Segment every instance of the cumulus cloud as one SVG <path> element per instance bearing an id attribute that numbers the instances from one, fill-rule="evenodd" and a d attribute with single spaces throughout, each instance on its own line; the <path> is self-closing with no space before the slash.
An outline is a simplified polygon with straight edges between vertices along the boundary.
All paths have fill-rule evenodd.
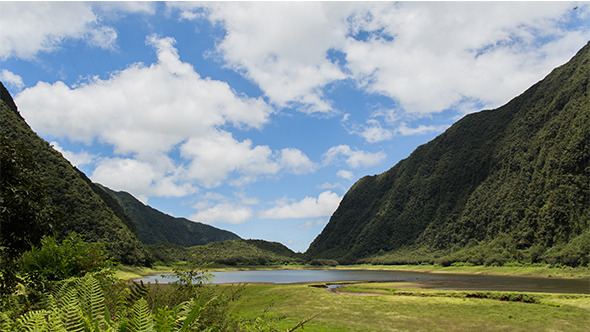
<path id="1" fill-rule="evenodd" d="M 409 127 L 405 122 L 402 122 L 396 130 L 396 132 L 404 136 L 415 135 L 420 135 L 429 133 L 433 133 L 442 132 L 448 128 L 448 125 L 432 126 L 420 125 L 414 128 Z"/>
<path id="2" fill-rule="evenodd" d="M 488 107 L 498 106 L 521 92 L 556 66 L 567 61 L 565 48 L 572 54 L 590 38 L 589 31 L 566 31 L 561 24 L 561 19 L 571 11 L 571 3 L 397 3 L 378 4 L 380 14 L 368 15 L 376 12 L 376 8 L 369 8 L 362 14 L 352 16 L 353 34 L 364 32 L 365 38 L 348 38 L 344 49 L 348 67 L 359 84 L 371 92 L 388 96 L 399 101 L 402 108 L 408 112 L 424 114 L 443 110 L 459 103 L 465 98 L 478 100 Z M 561 47 L 559 55 L 554 52 L 558 43 Z M 554 38 L 556 42 L 545 42 Z"/>
<path id="3" fill-rule="evenodd" d="M 77 141 L 89 142 L 96 138 L 104 142 L 112 144 L 122 153 L 139 153 L 152 150 L 165 151 L 185 138 L 206 133 L 213 127 L 229 124 L 242 128 L 259 128 L 268 121 L 268 117 L 272 110 L 263 100 L 238 96 L 232 90 L 227 83 L 200 77 L 191 65 L 180 60 L 174 45 L 175 39 L 150 36 L 146 42 L 157 50 L 158 62 L 148 66 L 136 63 L 104 80 L 96 78 L 76 86 L 70 87 L 59 81 L 52 84 L 40 81 L 36 86 L 24 90 L 16 97 L 18 104 L 32 126 L 43 132 L 49 132 L 57 136 L 64 136 Z"/>
<path id="4" fill-rule="evenodd" d="M 331 164 L 336 162 L 343 161 L 351 168 L 368 167 L 373 166 L 381 162 L 387 156 L 382 152 L 373 153 L 359 150 L 354 150 L 347 145 L 339 145 L 329 149 L 323 156 L 324 164 Z"/>
<path id="5" fill-rule="evenodd" d="M 237 206 L 233 204 L 222 203 L 198 212 L 190 216 L 191 220 L 207 223 L 219 223 L 224 222 L 234 224 L 240 224 L 249 221 L 253 215 L 253 210 L 246 206 Z"/>
<path id="6" fill-rule="evenodd" d="M 226 64 L 259 85 L 271 102 L 281 107 L 298 104 L 303 111 L 332 112 L 332 103 L 323 92 L 333 82 L 352 79 L 359 88 L 394 99 L 405 114 L 424 115 L 455 107 L 464 112 L 463 103 L 474 101 L 485 107 L 497 107 L 539 80 L 554 67 L 563 63 L 590 38 L 589 26 L 567 27 L 563 22 L 571 16 L 587 17 L 590 9 L 588 4 L 578 4 L 575 12 L 570 2 L 518 3 L 465 2 L 451 3 L 378 3 L 254 3 L 172 4 L 184 19 L 206 19 L 225 28 L 226 33 L 216 46 L 216 52 Z M 390 138 L 392 132 L 377 126 L 367 126 L 361 133 L 370 143 Z M 334 51 L 342 54 L 343 61 L 335 61 L 330 56 Z"/>
<path id="7" fill-rule="evenodd" d="M 274 110 L 261 99 L 236 94 L 227 83 L 200 77 L 191 64 L 181 61 L 173 38 L 151 35 L 145 41 L 156 50 L 157 62 L 149 65 L 136 63 L 121 71 L 113 73 L 108 79 L 94 78 L 73 87 L 59 81 L 54 83 L 41 82 L 17 95 L 16 100 L 23 115 L 37 131 L 89 144 L 96 140 L 113 146 L 116 153 L 126 157 L 101 160 L 92 177 L 116 188 L 128 188 L 138 195 L 179 195 L 192 189 L 183 187 L 176 188 L 174 183 L 184 180 L 211 188 L 230 180 L 233 185 L 241 185 L 255 181 L 261 176 L 277 174 L 281 171 L 296 174 L 313 172 L 317 166 L 299 149 L 287 148 L 276 151 L 265 145 L 254 145 L 250 139 L 236 140 L 230 132 L 220 128 L 231 126 L 238 129 L 262 128 Z M 129 169 L 138 168 L 137 174 L 106 179 L 116 165 Z M 176 150 L 187 163 L 180 161 L 175 164 L 166 156 Z M 159 162 L 166 165 L 155 169 L 150 166 Z M 165 172 L 175 172 L 175 177 L 164 176 Z"/>
<path id="8" fill-rule="evenodd" d="M 66 39 L 78 39 L 88 41 L 91 45 L 103 48 L 113 48 L 116 37 L 116 33 L 113 28 L 101 24 L 90 3 L 80 2 L 6 2 L 2 1 L 0 5 L 0 46 L 0 59 L 6 59 L 12 57 L 31 59 L 39 52 L 47 52 L 57 49 Z"/>
<path id="9" fill-rule="evenodd" d="M 60 81 L 51 84 L 42 82 L 21 92 L 16 98 L 21 110 L 31 125 L 39 131 L 89 143 L 95 138 L 113 145 L 119 153 L 139 153 L 154 151 L 166 151 L 186 138 L 207 133 L 211 127 L 229 124 L 239 127 L 262 127 L 272 110 L 262 100 L 236 96 L 228 84 L 224 82 L 201 78 L 191 65 L 181 61 L 174 46 L 174 39 L 152 36 L 146 41 L 157 50 L 158 62 L 149 66 L 137 63 L 103 80 L 96 78 L 72 88 Z"/>
<path id="10" fill-rule="evenodd" d="M 217 186 L 228 177 L 229 173 L 234 172 L 238 172 L 243 176 L 252 178 L 257 175 L 265 175 L 276 174 L 280 169 L 280 165 L 272 159 L 273 151 L 267 146 L 253 146 L 252 142 L 247 139 L 241 142 L 234 139 L 232 134 L 224 131 L 217 130 L 205 135 L 191 138 L 180 147 L 182 157 L 192 160 L 188 170 L 188 175 L 198 180 L 204 185 L 208 187 L 213 187 Z M 248 181 L 244 177 L 243 181 Z"/>
<path id="11" fill-rule="evenodd" d="M 317 168 L 317 164 L 311 161 L 303 152 L 298 149 L 292 148 L 286 148 L 281 150 L 280 155 L 280 159 L 279 164 L 285 169 L 294 174 L 304 174 L 312 172 Z"/>
<path id="12" fill-rule="evenodd" d="M 91 177 L 93 181 L 100 183 L 114 190 L 124 190 L 129 192 L 146 204 L 150 196 L 181 197 L 197 192 L 199 190 L 187 182 L 182 181 L 183 179 L 182 175 L 177 172 L 171 162 L 166 165 L 162 162 L 156 163 L 129 158 L 102 158 L 98 163 Z"/>
<path id="13" fill-rule="evenodd" d="M 280 202 L 274 207 L 260 212 L 258 217 L 265 219 L 287 219 L 310 218 L 314 218 L 326 216 L 330 216 L 337 208 L 341 201 L 342 197 L 335 193 L 330 191 L 323 191 L 317 198 L 308 196 L 299 201 L 289 203 L 284 201 Z"/>
<path id="14" fill-rule="evenodd" d="M 4 82 L 3 83 L 3 84 L 8 85 L 15 88 L 16 89 L 20 90 L 24 87 L 24 83 L 21 76 L 18 75 L 12 72 L 5 69 L 3 69 L 0 73 L 0 81 Z"/>
<path id="15" fill-rule="evenodd" d="M 272 103 L 282 107 L 294 106 L 305 112 L 333 112 L 331 102 L 325 98 L 322 90 L 325 85 L 347 77 L 338 65 L 326 58 L 326 52 L 344 39 L 346 26 L 341 23 L 346 19 L 345 3 L 336 5 L 312 2 L 300 3 L 208 3 L 206 17 L 215 24 L 220 24 L 228 32 L 216 47 L 216 53 L 220 55 L 229 67 L 240 72 L 260 86 Z M 195 14 L 187 4 L 172 4 L 180 7 L 182 18 L 199 18 L 204 16 L 199 13 Z"/>
<path id="16" fill-rule="evenodd" d="M 336 175 L 344 179 L 348 180 L 352 180 L 354 177 L 354 173 L 350 171 L 346 170 L 339 170 Z"/>

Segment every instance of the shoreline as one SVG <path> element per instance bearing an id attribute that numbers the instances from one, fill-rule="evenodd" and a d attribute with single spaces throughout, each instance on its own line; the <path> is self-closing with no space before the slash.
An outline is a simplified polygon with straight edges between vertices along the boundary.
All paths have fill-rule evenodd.
<path id="1" fill-rule="evenodd" d="M 590 281 L 590 268 L 571 268 L 567 267 L 561 268 L 542 266 L 454 266 L 444 267 L 433 265 L 377 265 L 363 264 L 361 265 L 340 265 L 335 267 L 323 266 L 297 265 L 253 266 L 219 266 L 205 267 L 204 270 L 208 272 L 225 271 L 244 271 L 299 270 L 343 270 L 406 271 L 439 274 L 454 274 L 477 275 L 528 277 L 532 277 L 552 279 L 563 279 L 586 280 Z M 172 273 L 175 268 L 182 268 L 182 266 L 165 266 L 161 265 L 150 268 L 123 266 L 118 267 L 116 273 L 117 277 L 126 280 L 135 279 L 158 274 L 165 274 Z"/>

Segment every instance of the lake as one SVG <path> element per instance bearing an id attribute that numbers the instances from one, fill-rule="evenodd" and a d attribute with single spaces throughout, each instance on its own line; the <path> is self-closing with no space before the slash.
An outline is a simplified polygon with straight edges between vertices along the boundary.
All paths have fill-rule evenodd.
<path id="1" fill-rule="evenodd" d="M 590 280 L 540 278 L 530 277 L 502 276 L 428 273 L 422 272 L 365 270 L 255 270 L 253 271 L 232 271 L 210 272 L 214 277 L 210 282 L 218 284 L 239 283 L 262 283 L 285 284 L 295 283 L 366 282 L 409 282 L 418 283 L 420 287 L 436 289 L 508 291 L 557 293 L 590 294 Z M 177 278 L 165 277 L 158 275 L 146 277 L 136 281 L 167 283 L 173 282 Z"/>

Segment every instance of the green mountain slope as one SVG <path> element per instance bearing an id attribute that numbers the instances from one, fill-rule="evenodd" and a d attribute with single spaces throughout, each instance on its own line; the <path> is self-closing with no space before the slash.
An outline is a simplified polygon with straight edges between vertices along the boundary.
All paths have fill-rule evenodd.
<path id="1" fill-rule="evenodd" d="M 150 246 L 150 248 L 158 260 L 165 261 L 180 261 L 190 259 L 197 259 L 202 262 L 209 263 L 209 262 L 227 265 L 258 265 L 273 264 L 300 263 L 305 261 L 303 254 L 294 252 L 280 243 L 261 240 L 247 240 L 239 239 L 217 242 L 212 242 L 204 245 L 187 248 L 174 245 L 167 243 L 161 243 Z"/>
<path id="2" fill-rule="evenodd" d="M 176 218 L 161 212 L 143 204 L 127 192 L 117 192 L 103 186 L 99 185 L 102 190 L 116 200 L 133 222 L 141 241 L 146 244 L 153 244 L 161 242 L 166 242 L 187 247 L 206 244 L 211 242 L 229 240 L 240 239 L 240 237 L 233 233 L 228 231 L 219 229 L 212 226 L 182 218 Z"/>
<path id="3" fill-rule="evenodd" d="M 392 262 L 402 262 L 401 256 L 412 257 L 413 262 L 438 260 L 447 262 L 468 261 L 475 263 L 500 263 L 508 261 L 565 263 L 572 265 L 587 264 L 590 251 L 589 220 L 590 216 L 589 191 L 590 177 L 590 103 L 588 82 L 590 75 L 590 42 L 574 58 L 501 108 L 467 115 L 434 140 L 417 148 L 412 154 L 385 173 L 360 179 L 348 192 L 322 232 L 310 246 L 307 252 L 311 257 L 331 258 L 344 262 L 353 262 L 376 255 L 386 257 Z"/>
<path id="4" fill-rule="evenodd" d="M 19 113 L 13 100 L 4 86 L 0 83 L 0 134 L 9 146 L 17 147 L 21 146 L 26 148 L 31 160 L 29 169 L 20 169 L 21 174 L 33 173 L 38 176 L 46 193 L 47 209 L 54 211 L 60 216 L 61 222 L 51 226 L 58 236 L 64 236 L 72 231 L 82 234 L 88 242 L 99 241 L 105 243 L 107 251 L 118 261 L 129 264 L 150 264 L 150 255 L 139 240 L 133 229 L 133 224 L 114 200 L 104 200 L 97 192 L 97 188 L 80 172 L 76 169 L 58 152 L 36 134 L 27 124 Z M 19 199 L 19 197 L 8 192 L 3 192 L 3 199 Z M 2 229 L 11 224 L 18 219 L 2 220 Z M 20 227 L 26 231 L 29 225 L 14 225 L 16 230 Z M 10 235 L 2 231 L 2 237 Z"/>

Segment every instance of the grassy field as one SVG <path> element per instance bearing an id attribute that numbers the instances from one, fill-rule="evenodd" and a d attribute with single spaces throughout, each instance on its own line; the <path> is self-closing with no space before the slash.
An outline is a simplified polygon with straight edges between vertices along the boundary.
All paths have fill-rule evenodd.
<path id="1" fill-rule="evenodd" d="M 344 287 L 338 295 L 325 289 L 312 287 L 308 285 L 246 285 L 235 313 L 244 318 L 251 318 L 264 314 L 273 321 L 271 326 L 283 330 L 295 326 L 299 322 L 319 313 L 320 314 L 304 325 L 304 331 L 475 331 L 587 331 L 590 324 L 590 295 L 529 294 L 530 296 L 513 296 L 521 293 L 478 292 L 489 298 L 473 297 L 475 292 L 447 291 L 440 291 L 405 288 L 400 290 L 389 284 L 358 284 Z M 529 303 L 499 300 L 504 296 L 510 295 L 515 300 L 519 298 L 532 299 L 538 303 Z"/>
<path id="2" fill-rule="evenodd" d="M 308 284 L 284 285 L 246 284 L 237 302 L 233 313 L 244 319 L 253 319 L 262 315 L 268 319 L 263 322 L 278 330 L 287 330 L 308 318 L 317 315 L 304 325 L 304 331 L 469 331 L 477 330 L 486 331 L 587 331 L 590 324 L 590 295 L 545 294 L 533 293 L 467 291 L 439 290 L 419 288 L 419 284 L 405 283 L 358 283 L 344 286 L 335 294 L 323 288 L 312 287 Z M 442 267 L 430 265 L 412 266 L 391 266 L 357 265 L 334 267 L 338 269 L 365 269 L 414 271 L 436 273 L 457 273 L 511 275 L 566 278 L 588 278 L 588 268 L 552 268 L 544 266 L 510 266 L 506 267 L 460 266 Z M 172 272 L 173 266 L 157 266 L 150 268 L 119 267 L 118 277 L 129 279 L 144 275 Z M 282 266 L 251 266 L 231 267 L 209 266 L 208 270 L 299 269 L 319 268 L 306 265 L 286 265 Z M 210 287 L 237 287 L 228 285 L 217 286 Z"/>

